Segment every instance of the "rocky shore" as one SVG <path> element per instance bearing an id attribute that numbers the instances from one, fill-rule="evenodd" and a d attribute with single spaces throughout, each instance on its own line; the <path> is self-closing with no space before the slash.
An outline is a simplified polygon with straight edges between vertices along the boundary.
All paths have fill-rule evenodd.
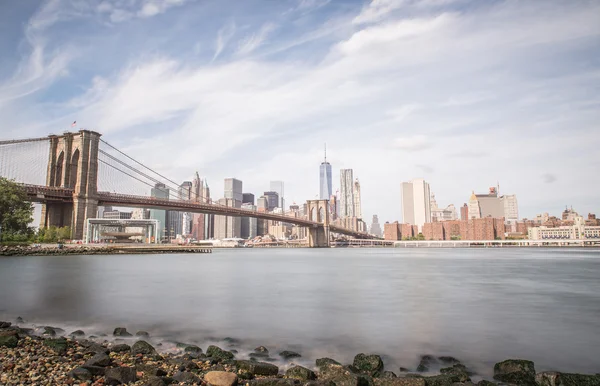
<path id="1" fill-rule="evenodd" d="M 158 386 L 166 385 L 259 386 L 442 386 L 475 385 L 572 386 L 600 386 L 600 374 L 590 375 L 549 372 L 536 373 L 533 361 L 510 359 L 497 363 L 494 367 L 494 379 L 472 382 L 471 378 L 476 376 L 468 367 L 453 357 L 422 356 L 417 368 L 385 369 L 380 355 L 359 353 L 351 364 L 342 364 L 331 358 L 320 358 L 309 368 L 293 364 L 302 354 L 291 351 L 272 353 L 264 346 L 258 347 L 245 358 L 237 358 L 239 342 L 230 338 L 223 339 L 221 346 L 211 345 L 204 349 L 195 345 L 178 342 L 173 349 L 161 350 L 162 342 L 152 346 L 148 332 L 138 331 L 135 335 L 120 327 L 113 331 L 110 342 L 104 334 L 88 335 L 79 329 L 68 334 L 63 329 L 52 327 L 23 328 L 8 322 L 0 322 L 0 385 L 135 385 Z M 284 363 L 280 368 L 272 362 Z M 19 318 L 16 324 L 22 324 L 23 320 Z"/>
<path id="2" fill-rule="evenodd" d="M 99 255 L 122 254 L 149 254 L 172 253 L 210 253 L 213 248 L 204 246 L 200 247 L 196 246 L 163 245 L 133 244 L 128 245 L 101 246 L 87 245 L 64 245 L 63 247 L 51 246 L 46 246 L 42 247 L 30 245 L 0 246 L 0 256 L 52 256 L 75 255 Z"/>

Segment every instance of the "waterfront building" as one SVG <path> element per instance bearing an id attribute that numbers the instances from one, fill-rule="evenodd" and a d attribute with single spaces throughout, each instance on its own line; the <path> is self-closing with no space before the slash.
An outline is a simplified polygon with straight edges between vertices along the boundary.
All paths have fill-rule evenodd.
<path id="1" fill-rule="evenodd" d="M 362 219 L 361 195 L 360 183 L 357 177 L 354 183 L 353 190 L 354 212 L 354 216 L 360 219 Z"/>
<path id="2" fill-rule="evenodd" d="M 566 225 L 555 227 L 539 226 L 541 227 L 533 227 L 528 229 L 528 238 L 534 240 L 561 240 L 559 239 L 572 240 L 600 239 L 600 226 L 587 226 L 585 220 L 581 215 L 574 218 L 574 225 Z"/>
<path id="3" fill-rule="evenodd" d="M 430 186 L 424 179 L 415 179 L 411 181 L 402 183 L 402 208 L 403 222 L 412 225 L 417 225 L 420 230 L 424 224 L 431 221 Z"/>
<path id="4" fill-rule="evenodd" d="M 332 194 L 332 172 L 331 163 L 327 162 L 326 153 L 326 145 L 325 148 L 325 154 L 324 161 L 320 165 L 320 193 L 319 198 L 322 200 L 326 200 L 330 198 Z"/>
<path id="5" fill-rule="evenodd" d="M 378 216 L 377 215 L 373 215 L 372 222 L 371 226 L 370 231 L 371 234 L 379 237 L 382 237 L 383 233 L 380 225 L 378 220 Z"/>
<path id="6" fill-rule="evenodd" d="M 101 218 L 108 219 L 131 219 L 132 217 L 132 212 L 125 212 L 117 210 L 111 210 L 109 211 L 104 211 L 103 213 L 103 217 Z"/>
<path id="7" fill-rule="evenodd" d="M 159 241 L 166 237 L 167 215 L 167 211 L 158 209 L 150 209 L 150 219 L 158 220 L 159 224 L 159 229 L 157 233 L 159 236 Z M 154 188 L 151 189 L 151 197 L 165 199 L 169 199 L 169 189 L 162 183 L 156 183 Z"/>
<path id="8" fill-rule="evenodd" d="M 275 192 L 278 194 L 278 202 L 277 207 L 281 208 L 285 208 L 284 195 L 284 182 L 282 181 L 271 181 L 270 184 L 270 191 Z"/>
<path id="9" fill-rule="evenodd" d="M 495 218 L 505 218 L 505 221 L 516 224 L 518 220 L 518 203 L 516 195 L 506 195 L 500 196 L 497 187 L 490 187 L 488 194 L 475 194 L 473 191 L 469 201 L 468 209 L 469 219 L 490 217 Z"/>
<path id="10" fill-rule="evenodd" d="M 353 169 L 340 169 L 340 212 L 339 214 L 340 218 L 351 217 L 355 217 L 354 194 L 354 190 Z"/>

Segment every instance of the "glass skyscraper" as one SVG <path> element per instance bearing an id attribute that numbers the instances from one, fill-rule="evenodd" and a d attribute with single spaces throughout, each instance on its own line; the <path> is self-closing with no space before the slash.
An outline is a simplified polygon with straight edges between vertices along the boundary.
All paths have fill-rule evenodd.
<path id="1" fill-rule="evenodd" d="M 325 155 L 324 162 L 321 163 L 320 168 L 320 200 L 330 200 L 332 193 L 332 171 L 331 164 L 327 162 L 326 157 L 326 147 L 325 150 Z"/>

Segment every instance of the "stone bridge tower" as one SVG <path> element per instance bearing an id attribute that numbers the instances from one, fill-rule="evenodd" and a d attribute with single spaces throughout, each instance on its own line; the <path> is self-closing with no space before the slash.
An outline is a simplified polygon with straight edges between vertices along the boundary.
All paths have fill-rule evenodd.
<path id="1" fill-rule="evenodd" d="M 307 202 L 308 220 L 320 223 L 320 225 L 308 228 L 308 241 L 309 247 L 330 247 L 330 233 L 329 229 L 330 221 L 330 216 L 328 208 L 329 202 L 328 200 L 308 200 Z"/>
<path id="2" fill-rule="evenodd" d="M 99 143 L 101 134 L 87 130 L 81 130 L 76 133 L 65 133 L 61 135 L 49 135 L 50 145 L 46 185 L 50 187 L 59 187 L 73 189 L 73 203 L 45 203 L 42 208 L 41 227 L 58 226 L 56 227 L 71 226 L 73 239 L 83 239 L 86 219 L 95 217 L 97 212 L 97 189 L 98 155 Z"/>

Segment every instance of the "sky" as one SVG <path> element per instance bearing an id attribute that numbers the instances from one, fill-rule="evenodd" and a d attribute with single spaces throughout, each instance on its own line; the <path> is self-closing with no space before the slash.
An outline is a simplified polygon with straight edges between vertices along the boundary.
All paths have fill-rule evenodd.
<path id="1" fill-rule="evenodd" d="M 582 214 L 600 213 L 600 156 L 600 0 L 474 0 L 230 0 L 0 0 L 0 139 L 38 137 L 71 129 L 71 124 L 103 133 L 103 139 L 176 181 L 191 180 L 196 170 L 207 179 L 214 199 L 223 195 L 223 178 L 235 177 L 243 181 L 244 191 L 258 195 L 268 190 L 270 180 L 284 180 L 287 204 L 315 198 L 319 191 L 319 166 L 327 142 L 327 160 L 332 164 L 334 192 L 339 186 L 339 169 L 350 167 L 361 182 L 363 218 L 369 223 L 375 213 L 381 222 L 401 220 L 400 182 L 423 177 L 430 185 L 439 206 L 467 203 L 472 191 L 483 193 L 499 183 L 501 194 L 517 194 L 520 216 L 530 218 L 545 211 L 558 216 L 567 204 Z"/>

